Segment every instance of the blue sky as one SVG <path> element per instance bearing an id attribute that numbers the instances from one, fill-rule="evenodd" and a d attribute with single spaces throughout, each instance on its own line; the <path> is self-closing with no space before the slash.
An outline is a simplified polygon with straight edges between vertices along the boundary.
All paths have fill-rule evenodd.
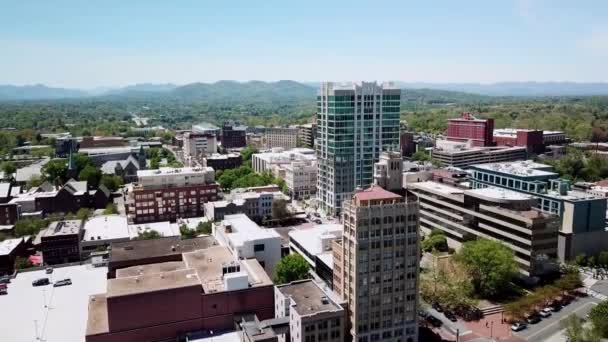
<path id="1" fill-rule="evenodd" d="M 216 1 L 135 1 L 131 0 L 75 1 L 0 1 L 0 84 L 25 84 L 42 83 L 55 86 L 89 88 L 103 86 L 117 86 L 145 82 L 182 84 L 198 81 L 209 82 L 223 79 L 246 80 L 271 80 L 290 79 L 302 81 L 387 80 L 439 82 L 558 81 L 608 81 L 608 0 L 543 0 L 311 1 Z"/>

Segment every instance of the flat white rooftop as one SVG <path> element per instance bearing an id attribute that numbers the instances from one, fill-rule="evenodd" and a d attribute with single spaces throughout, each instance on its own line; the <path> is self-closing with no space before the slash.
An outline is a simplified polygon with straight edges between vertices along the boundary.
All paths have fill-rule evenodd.
<path id="1" fill-rule="evenodd" d="M 23 238 L 16 238 L 14 239 L 8 239 L 0 242 L 0 256 L 9 255 L 23 240 Z"/>
<path id="2" fill-rule="evenodd" d="M 226 215 L 221 225 L 226 226 L 228 223 L 232 228 L 232 233 L 227 233 L 228 238 L 236 245 L 242 245 L 246 241 L 252 241 L 262 239 L 276 238 L 280 240 L 280 235 L 271 229 L 264 229 L 259 226 L 244 214 L 235 214 L 231 215 Z"/>
<path id="3" fill-rule="evenodd" d="M 470 190 L 466 190 L 465 194 L 475 195 L 486 198 L 490 200 L 497 200 L 520 201 L 528 201 L 536 199 L 534 196 L 529 195 L 519 192 L 502 188 L 494 187 L 488 187 L 486 188 L 476 189 Z"/>
<path id="4" fill-rule="evenodd" d="M 0 316 L 2 341 L 11 342 L 29 342 L 36 341 L 38 336 L 43 341 L 84 342 L 87 322 L 89 295 L 106 292 L 106 281 L 107 267 L 96 268 L 91 265 L 80 265 L 59 268 L 55 268 L 53 274 L 47 275 L 44 270 L 19 273 L 17 277 L 8 285 L 8 294 L 0 297 Z M 33 280 L 48 277 L 51 282 L 67 278 L 72 279 L 72 285 L 56 288 L 51 285 L 35 287 L 31 286 Z"/>
<path id="5" fill-rule="evenodd" d="M 342 236 L 343 226 L 340 224 L 323 224 L 319 225 L 316 225 L 311 228 L 305 229 L 294 229 L 288 233 L 290 240 L 294 240 L 299 245 L 312 255 L 316 255 L 329 251 L 323 249 L 322 239 L 337 239 Z"/>
<path id="6" fill-rule="evenodd" d="M 198 167 L 194 168 L 190 167 L 176 168 L 171 168 L 165 167 L 167 168 L 162 168 L 154 170 L 139 170 L 137 173 L 138 177 L 158 177 L 172 175 L 198 175 L 203 174 L 207 172 L 213 172 L 213 169 L 210 167 Z"/>
<path id="7" fill-rule="evenodd" d="M 556 178 L 560 176 L 556 172 L 548 171 L 552 167 L 549 165 L 539 163 L 529 160 L 524 161 L 517 161 L 497 163 L 477 164 L 472 166 L 478 169 L 482 169 L 499 173 L 521 176 L 551 176 Z"/>
<path id="8" fill-rule="evenodd" d="M 424 182 L 413 183 L 412 186 L 419 189 L 444 195 L 463 195 L 465 190 L 454 187 L 433 181 L 426 181 Z"/>
<path id="9" fill-rule="evenodd" d="M 138 224 L 128 225 L 129 232 L 131 239 L 138 238 L 139 234 L 148 231 L 155 231 L 159 233 L 163 237 L 180 236 L 179 227 L 173 225 L 168 221 L 161 222 L 155 222 Z"/>
<path id="10" fill-rule="evenodd" d="M 126 217 L 118 215 L 106 215 L 102 216 L 97 216 L 92 218 L 85 222 L 84 227 L 85 232 L 84 234 L 83 241 L 103 240 L 109 240 L 130 238 L 129 229 Z"/>

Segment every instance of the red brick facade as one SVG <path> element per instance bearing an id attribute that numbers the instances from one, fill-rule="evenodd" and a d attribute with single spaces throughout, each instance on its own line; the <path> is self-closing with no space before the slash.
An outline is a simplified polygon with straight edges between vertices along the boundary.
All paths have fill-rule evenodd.
<path id="1" fill-rule="evenodd" d="M 468 112 L 464 112 L 461 118 L 450 119 L 448 122 L 448 127 L 446 133 L 447 140 L 458 141 L 472 141 L 473 146 L 493 146 L 493 140 L 494 120 L 490 118 L 488 119 L 477 119 Z"/>
<path id="2" fill-rule="evenodd" d="M 539 154 L 544 152 L 543 130 L 518 130 L 515 136 L 495 136 L 494 140 L 497 146 L 513 146 L 526 147 L 528 152 L 533 153 Z"/>
<path id="3" fill-rule="evenodd" d="M 175 221 L 179 218 L 198 217 L 204 215 L 204 203 L 219 200 L 219 185 L 216 183 L 159 189 L 153 189 L 135 188 L 129 193 L 129 197 L 126 204 L 127 212 L 132 219 L 134 223 L 139 223 L 163 221 Z"/>

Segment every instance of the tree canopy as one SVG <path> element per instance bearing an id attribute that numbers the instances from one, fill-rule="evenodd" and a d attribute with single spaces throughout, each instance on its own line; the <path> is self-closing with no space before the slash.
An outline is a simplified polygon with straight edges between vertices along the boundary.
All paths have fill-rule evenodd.
<path id="1" fill-rule="evenodd" d="M 290 254 L 284 257 L 279 261 L 275 267 L 275 273 L 274 280 L 275 284 L 283 284 L 302 279 L 306 279 L 309 269 L 309 265 L 305 259 L 301 255 L 293 253 L 295 254 Z"/>
<path id="2" fill-rule="evenodd" d="M 608 301 L 604 301 L 597 305 L 592 308 L 589 314 L 589 319 L 600 336 L 604 338 L 608 338 Z"/>

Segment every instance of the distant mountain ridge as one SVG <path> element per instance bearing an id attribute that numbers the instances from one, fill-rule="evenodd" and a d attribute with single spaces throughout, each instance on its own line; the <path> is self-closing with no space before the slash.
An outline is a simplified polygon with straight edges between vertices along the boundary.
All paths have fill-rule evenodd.
<path id="1" fill-rule="evenodd" d="M 211 100 L 232 101 L 238 97 L 250 101 L 258 101 L 269 102 L 274 98 L 299 101 L 314 98 L 319 82 L 309 82 L 303 83 L 287 80 L 273 82 L 255 81 L 241 82 L 224 80 L 213 83 L 193 83 L 184 85 L 144 83 L 131 85 L 116 89 L 99 88 L 89 91 L 84 90 L 49 87 L 41 84 L 24 86 L 0 85 L 0 101 L 27 100 L 47 100 L 101 97 L 107 99 L 115 97 L 145 99 L 149 97 L 164 97 L 184 101 L 207 101 Z M 466 83 L 449 83 L 395 82 L 399 86 L 411 92 L 423 91 L 456 92 L 468 95 L 530 97 L 553 96 L 581 96 L 608 95 L 608 83 L 544 82 L 505 82 L 490 84 Z"/>

